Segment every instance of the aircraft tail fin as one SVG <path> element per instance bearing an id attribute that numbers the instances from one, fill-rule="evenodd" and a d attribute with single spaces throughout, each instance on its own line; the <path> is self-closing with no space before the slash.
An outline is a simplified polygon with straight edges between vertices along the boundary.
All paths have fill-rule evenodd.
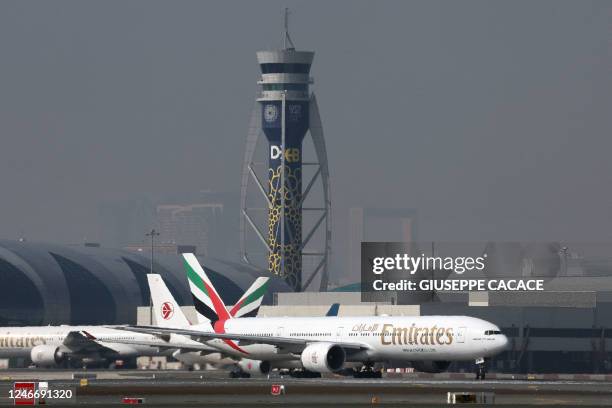
<path id="1" fill-rule="evenodd" d="M 190 326 L 190 323 L 168 289 L 162 278 L 159 274 L 148 274 L 147 278 L 151 294 L 154 322 L 150 322 L 157 326 L 176 328 L 185 328 Z"/>
<path id="2" fill-rule="evenodd" d="M 255 317 L 260 307 L 268 287 L 269 277 L 258 277 L 255 281 L 247 290 L 231 309 L 230 313 L 234 318 L 245 317 Z"/>
<path id="3" fill-rule="evenodd" d="M 213 323 L 220 320 L 224 321 L 233 318 L 227 309 L 222 299 L 219 295 L 194 254 L 190 253 L 183 253 L 184 265 L 188 280 L 191 293 L 193 298 L 193 302 L 197 312 L 199 323 L 209 321 Z"/>
<path id="4" fill-rule="evenodd" d="M 325 316 L 329 317 L 333 317 L 338 316 L 339 309 L 340 305 L 339 303 L 333 303 L 330 307 L 328 311 Z"/>

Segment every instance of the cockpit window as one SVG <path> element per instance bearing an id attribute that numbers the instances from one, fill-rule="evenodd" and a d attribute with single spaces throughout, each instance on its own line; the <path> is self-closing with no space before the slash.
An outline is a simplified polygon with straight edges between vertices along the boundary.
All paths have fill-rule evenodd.
<path id="1" fill-rule="evenodd" d="M 497 330 L 487 330 L 486 332 L 485 330 L 485 335 L 501 335 L 502 333 L 501 331 Z"/>

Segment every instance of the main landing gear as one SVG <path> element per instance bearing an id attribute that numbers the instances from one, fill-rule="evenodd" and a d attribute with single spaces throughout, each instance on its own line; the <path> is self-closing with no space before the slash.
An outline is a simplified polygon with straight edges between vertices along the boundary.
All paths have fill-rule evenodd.
<path id="1" fill-rule="evenodd" d="M 372 364 L 366 364 L 360 369 L 362 370 L 354 370 L 353 374 L 354 378 L 382 378 L 382 371 L 380 370 L 374 370 Z"/>
<path id="2" fill-rule="evenodd" d="M 484 380 L 486 375 L 486 368 L 487 362 L 484 358 L 480 358 L 476 360 L 476 380 Z"/>
<path id="3" fill-rule="evenodd" d="M 251 376 L 250 374 L 238 368 L 233 370 L 232 370 L 229 375 L 230 375 L 230 378 L 250 378 Z"/>

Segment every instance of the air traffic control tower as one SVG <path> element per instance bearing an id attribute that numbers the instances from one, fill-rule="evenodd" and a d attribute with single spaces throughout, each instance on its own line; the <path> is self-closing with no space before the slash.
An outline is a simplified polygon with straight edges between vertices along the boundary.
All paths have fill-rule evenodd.
<path id="1" fill-rule="evenodd" d="M 247 224 L 264 244 L 267 251 L 267 269 L 272 273 L 282 277 L 296 292 L 306 289 L 320 273 L 319 290 L 327 288 L 331 228 L 329 216 L 329 177 L 324 139 L 315 96 L 308 91 L 311 84 L 310 70 L 314 55 L 312 51 L 296 51 L 288 32 L 286 11 L 283 49 L 257 52 L 257 59 L 261 70 L 260 93 L 252 115 L 243 170 L 242 199 L 242 253 L 244 261 L 252 263 L 247 246 Z M 258 227 L 250 215 L 246 197 L 248 183 L 254 183 L 265 196 L 267 211 L 267 226 Z M 264 135 L 267 143 L 267 187 L 255 173 L 253 163 L 255 146 L 260 133 Z M 323 192 L 321 204 L 306 209 L 303 204 L 315 183 L 320 183 Z M 303 141 L 307 135 L 311 135 L 314 149 L 313 161 L 303 162 Z M 303 211 L 318 211 L 313 226 L 303 230 Z M 322 241 L 316 250 L 303 251 L 318 231 L 322 231 Z M 303 166 L 317 166 L 311 179 L 303 185 Z M 308 264 L 312 266 L 308 276 L 303 279 L 303 257 L 310 257 Z"/>

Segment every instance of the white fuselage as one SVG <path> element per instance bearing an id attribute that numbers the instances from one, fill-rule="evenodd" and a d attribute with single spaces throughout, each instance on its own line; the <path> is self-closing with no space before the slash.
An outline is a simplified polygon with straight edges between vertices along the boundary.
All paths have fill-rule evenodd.
<path id="1" fill-rule="evenodd" d="M 83 357 L 78 347 L 64 345 L 66 338 L 70 332 L 85 331 L 94 336 L 97 343 L 114 351 L 113 356 L 125 357 L 148 356 L 154 356 L 159 354 L 159 348 L 147 345 L 127 344 L 123 342 L 157 342 L 161 345 L 165 343 L 157 336 L 149 334 L 129 332 L 101 326 L 34 326 L 32 327 L 6 327 L 0 328 L 0 358 L 21 357 L 29 356 L 33 348 L 40 345 L 57 346 L 67 353 L 75 352 L 74 354 Z"/>
<path id="2" fill-rule="evenodd" d="M 420 316 L 414 317 L 392 316 L 376 316 L 372 317 L 312 317 L 250 318 L 230 319 L 224 322 L 222 330 L 226 333 L 311 340 L 320 342 L 360 344 L 364 346 L 362 351 L 347 356 L 347 361 L 368 361 L 372 362 L 391 360 L 422 361 L 432 360 L 439 361 L 465 361 L 494 355 L 504 350 L 508 341 L 495 325 L 484 320 L 465 316 Z M 224 352 L 236 357 L 273 361 L 297 359 L 299 355 L 268 344 L 243 344 L 239 341 L 229 342 L 225 340 L 215 339 L 206 343 L 218 348 Z M 486 334 L 493 331 L 497 334 Z"/>

